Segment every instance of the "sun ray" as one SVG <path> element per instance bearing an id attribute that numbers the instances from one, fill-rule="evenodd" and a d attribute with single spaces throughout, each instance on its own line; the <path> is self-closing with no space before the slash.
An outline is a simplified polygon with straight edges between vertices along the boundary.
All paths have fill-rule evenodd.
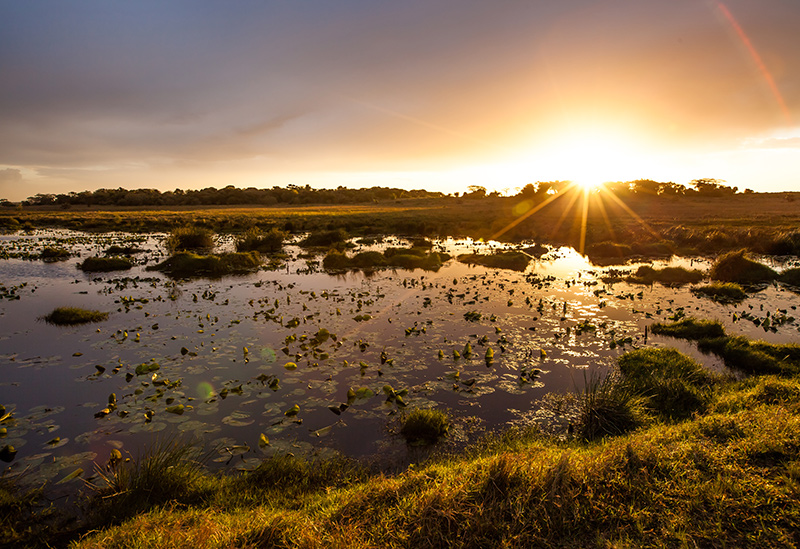
<path id="1" fill-rule="evenodd" d="M 495 240 L 510 230 L 535 213 L 562 196 L 562 193 L 558 193 L 552 195 L 544 201 L 519 217 L 507 225 L 491 237 L 491 240 Z M 565 193 L 574 187 L 574 183 L 570 183 L 564 190 Z"/>

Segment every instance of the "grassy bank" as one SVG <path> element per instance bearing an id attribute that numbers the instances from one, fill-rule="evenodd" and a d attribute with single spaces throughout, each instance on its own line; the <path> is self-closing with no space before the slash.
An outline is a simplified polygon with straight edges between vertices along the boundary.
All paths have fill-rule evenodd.
<path id="1" fill-rule="evenodd" d="M 8 546 L 38 546 L 71 544 L 75 548 L 146 547 L 351 547 L 355 548 L 418 547 L 794 547 L 800 543 L 800 377 L 785 368 L 780 375 L 755 375 L 739 381 L 709 373 L 687 357 L 671 349 L 637 349 L 622 356 L 615 374 L 591 384 L 574 398 L 583 418 L 572 434 L 546 435 L 534 429 L 504 431 L 458 454 L 440 455 L 395 474 L 372 472 L 357 463 L 342 459 L 307 461 L 289 454 L 272 457 L 251 473 L 221 476 L 203 472 L 200 453 L 180 444 L 161 446 L 126 463 L 119 453 L 107 457 L 95 497 L 85 503 L 85 523 L 71 523 L 45 506 L 37 510 L 37 493 L 17 493 L 8 483 L 0 484 L 0 532 Z M 671 327 L 674 335 L 715 340 L 726 337 L 717 324 L 689 320 Z M 745 340 L 749 346 L 765 354 L 793 353 L 798 346 L 776 346 Z M 587 422 L 602 416 L 604 427 L 588 436 Z M 436 437 L 447 436 L 446 419 L 437 417 Z M 783 359 L 795 363 L 800 354 Z"/>

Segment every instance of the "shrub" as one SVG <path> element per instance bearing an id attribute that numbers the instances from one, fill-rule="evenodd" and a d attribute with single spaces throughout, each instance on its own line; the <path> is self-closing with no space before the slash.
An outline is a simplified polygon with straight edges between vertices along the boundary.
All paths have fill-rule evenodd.
<path id="1" fill-rule="evenodd" d="M 134 265 L 131 259 L 123 257 L 88 257 L 83 262 L 78 265 L 79 269 L 85 272 L 109 272 L 119 270 L 130 270 Z"/>
<path id="2" fill-rule="evenodd" d="M 744 250 L 734 252 L 730 252 L 720 256 L 710 271 L 710 275 L 711 279 L 725 282 L 752 283 L 774 280 L 778 276 L 776 272 L 767 266 L 754 261 L 746 257 Z"/>
<path id="3" fill-rule="evenodd" d="M 93 310 L 88 310 L 75 307 L 60 307 L 55 309 L 43 318 L 46 322 L 56 325 L 74 325 L 95 322 L 99 322 L 107 319 L 110 313 Z"/>
<path id="4" fill-rule="evenodd" d="M 450 425 L 450 421 L 446 413 L 442 411 L 433 409 L 416 409 L 407 415 L 400 430 L 402 435 L 410 445 L 418 445 L 433 444 L 448 433 Z"/>
<path id="5" fill-rule="evenodd" d="M 166 244 L 167 248 L 173 252 L 191 250 L 210 250 L 214 245 L 214 236 L 213 232 L 205 228 L 193 226 L 187 226 L 174 229 L 167 239 Z"/>

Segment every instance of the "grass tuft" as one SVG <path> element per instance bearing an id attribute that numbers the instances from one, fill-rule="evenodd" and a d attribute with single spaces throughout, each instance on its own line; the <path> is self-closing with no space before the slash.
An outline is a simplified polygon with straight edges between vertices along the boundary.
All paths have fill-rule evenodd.
<path id="1" fill-rule="evenodd" d="M 444 411 L 433 409 L 414 409 L 405 417 L 400 432 L 409 444 L 416 445 L 421 445 L 432 444 L 436 442 L 442 437 L 446 435 L 450 427 L 450 421 L 448 416 Z"/>
<path id="2" fill-rule="evenodd" d="M 745 250 L 739 250 L 739 251 L 726 253 L 719 257 L 710 270 L 710 279 L 724 282 L 749 283 L 754 283 L 770 281 L 776 279 L 778 275 L 775 271 L 767 266 L 752 260 L 745 256 Z"/>
<path id="3" fill-rule="evenodd" d="M 737 303 L 742 301 L 747 298 L 747 294 L 741 286 L 734 282 L 725 282 L 721 283 L 717 282 L 693 288 L 691 290 L 694 294 L 710 298 L 715 301 L 721 303 Z"/>
<path id="4" fill-rule="evenodd" d="M 214 233 L 210 230 L 202 227 L 192 226 L 186 226 L 173 229 L 166 241 L 167 249 L 173 252 L 188 251 L 206 251 L 211 250 L 214 246 Z"/>
<path id="5" fill-rule="evenodd" d="M 88 257 L 83 262 L 78 265 L 79 269 L 85 272 L 108 272 L 120 270 L 128 270 L 132 268 L 134 264 L 131 259 L 123 257 Z"/>
<path id="6" fill-rule="evenodd" d="M 655 269 L 646 265 L 638 267 L 636 273 L 626 279 L 627 281 L 642 284 L 651 284 L 658 282 L 665 285 L 676 286 L 692 283 L 696 283 L 702 280 L 704 276 L 702 272 L 698 270 L 691 270 L 681 267 L 668 267 L 661 269 Z"/>
<path id="7" fill-rule="evenodd" d="M 718 321 L 700 320 L 689 317 L 676 322 L 667 324 L 661 323 L 655 323 L 651 325 L 651 330 L 653 334 L 666 336 L 683 339 L 696 340 L 721 337 L 725 336 L 724 326 Z"/>
<path id="8" fill-rule="evenodd" d="M 108 318 L 109 313 L 95 310 L 89 310 L 76 307 L 59 307 L 43 317 L 46 322 L 55 325 L 75 325 L 103 321 Z"/>
<path id="9" fill-rule="evenodd" d="M 531 257 L 523 252 L 515 251 L 505 251 L 492 254 L 463 254 L 458 256 L 457 260 L 463 263 L 480 265 L 492 268 L 497 268 L 508 269 L 518 271 L 524 271 L 530 262 Z"/>
<path id="10" fill-rule="evenodd" d="M 623 381 L 618 372 L 611 372 L 604 377 L 593 377 L 587 380 L 579 401 L 579 418 L 576 432 L 580 439 L 590 441 L 609 436 L 616 436 L 630 431 L 649 422 L 649 418 L 645 410 L 643 398 Z"/>
<path id="11" fill-rule="evenodd" d="M 45 247 L 40 254 L 40 259 L 47 262 L 63 261 L 69 258 L 71 254 L 68 250 L 61 248 Z"/>
<path id="12" fill-rule="evenodd" d="M 274 227 L 267 232 L 263 232 L 257 228 L 252 228 L 242 235 L 236 242 L 236 252 L 242 252 L 255 251 L 266 254 L 278 253 L 282 248 L 284 241 L 289 234 Z"/>
<path id="13" fill-rule="evenodd" d="M 232 253 L 204 256 L 186 252 L 180 252 L 172 256 L 163 262 L 146 268 L 149 271 L 160 271 L 176 278 L 188 278 L 208 276 L 217 277 L 234 274 L 244 274 L 257 271 L 262 263 L 258 252 L 252 252 Z"/>

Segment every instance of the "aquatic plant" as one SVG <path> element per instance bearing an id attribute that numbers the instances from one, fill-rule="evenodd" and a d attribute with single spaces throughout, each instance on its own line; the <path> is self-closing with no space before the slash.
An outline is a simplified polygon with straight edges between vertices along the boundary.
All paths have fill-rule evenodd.
<path id="1" fill-rule="evenodd" d="M 524 253 L 519 251 L 505 251 L 492 254 L 479 254 L 475 253 L 458 255 L 457 261 L 468 264 L 475 264 L 493 268 L 500 268 L 518 271 L 524 271 L 530 262 L 531 257 Z"/>
<path id="2" fill-rule="evenodd" d="M 702 351 L 720 356 L 728 367 L 755 375 L 770 374 L 795 375 L 800 372 L 800 345 L 794 344 L 772 344 L 761 341 L 752 341 L 742 336 L 704 339 L 698 340 L 698 348 Z"/>
<path id="3" fill-rule="evenodd" d="M 433 444 L 441 438 L 446 435 L 450 427 L 450 421 L 448 416 L 445 412 L 435 409 L 422 409 L 418 408 L 411 411 L 404 419 L 400 432 L 409 444 L 418 445 Z"/>
<path id="4" fill-rule="evenodd" d="M 132 255 L 144 252 L 144 250 L 135 246 L 128 246 L 112 245 L 103 252 L 107 255 Z"/>
<path id="5" fill-rule="evenodd" d="M 724 337 L 725 333 L 723 325 L 719 321 L 713 320 L 700 320 L 690 317 L 688 317 L 672 323 L 655 323 L 650 326 L 651 332 L 654 334 L 684 339 L 695 340 L 710 338 Z"/>
<path id="6" fill-rule="evenodd" d="M 59 307 L 43 317 L 46 322 L 55 325 L 73 325 L 103 321 L 108 318 L 109 313 L 95 310 L 89 310 L 76 307 Z"/>
<path id="7" fill-rule="evenodd" d="M 180 252 L 172 256 L 161 263 L 145 268 L 149 271 L 158 271 L 166 273 L 175 278 L 187 278 L 207 276 L 218 277 L 233 274 L 244 274 L 258 270 L 261 264 L 261 260 L 258 252 L 229 253 L 225 254 L 203 256 L 187 252 Z"/>
<path id="8" fill-rule="evenodd" d="M 79 269 L 85 272 L 108 272 L 120 270 L 128 270 L 132 268 L 134 264 L 131 259 L 123 257 L 88 257 L 83 262 L 78 265 Z"/>
<path id="9" fill-rule="evenodd" d="M 272 226 L 266 233 L 257 228 L 252 228 L 237 239 L 235 244 L 237 252 L 257 251 L 266 254 L 275 253 L 281 250 L 284 241 L 289 234 Z"/>
<path id="10" fill-rule="evenodd" d="M 721 283 L 711 283 L 706 285 L 693 288 L 691 291 L 697 295 L 708 297 L 720 303 L 737 303 L 745 299 L 747 295 L 743 288 L 738 284 L 734 282 L 725 282 Z"/>
<path id="11" fill-rule="evenodd" d="M 665 285 L 680 285 L 698 282 L 704 278 L 703 272 L 696 270 L 691 270 L 681 267 L 668 267 L 661 269 L 655 269 L 646 265 L 638 267 L 636 273 L 625 279 L 630 282 L 644 284 L 653 284 L 655 281 Z"/>
<path id="12" fill-rule="evenodd" d="M 745 256 L 745 250 L 739 250 L 739 251 L 726 253 L 719 257 L 711 269 L 709 274 L 711 279 L 725 282 L 748 283 L 753 283 L 769 281 L 776 279 L 778 275 L 775 271 L 767 266 L 754 261 Z"/>
<path id="13" fill-rule="evenodd" d="M 173 229 L 165 242 L 167 249 L 173 252 L 188 251 L 203 251 L 210 250 L 214 245 L 214 233 L 207 228 L 195 226 L 185 226 Z"/>

